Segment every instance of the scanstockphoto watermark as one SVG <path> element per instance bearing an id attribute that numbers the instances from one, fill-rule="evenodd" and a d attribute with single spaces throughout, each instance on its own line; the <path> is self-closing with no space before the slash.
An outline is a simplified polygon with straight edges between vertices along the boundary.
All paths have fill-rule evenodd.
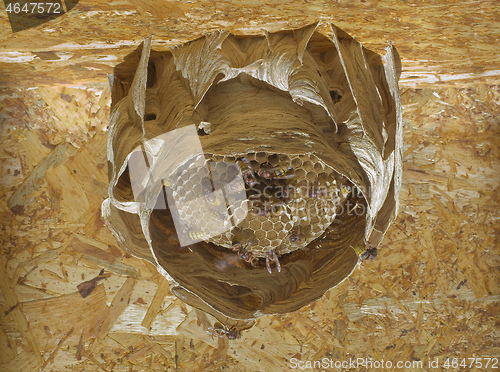
<path id="1" fill-rule="evenodd" d="M 328 358 L 312 361 L 303 361 L 296 358 L 291 358 L 288 366 L 292 369 L 302 370 L 309 369 L 334 370 L 339 370 L 352 369 L 356 370 L 361 368 L 381 370 L 396 370 L 401 369 L 418 370 L 423 369 L 427 370 L 442 369 L 448 370 L 449 369 L 455 370 L 458 368 L 475 368 L 479 370 L 496 370 L 500 369 L 499 357 L 483 356 L 472 356 L 474 357 L 452 358 L 430 358 L 426 360 L 400 360 L 396 361 L 386 360 L 375 360 L 368 358 L 350 358 L 346 360 L 336 360 Z"/>
<path id="2" fill-rule="evenodd" d="M 253 186 L 247 190 L 249 193 L 250 209 L 250 213 L 261 216 L 277 215 L 285 212 L 290 209 L 300 210 L 307 215 L 309 219 L 321 210 L 327 214 L 334 214 L 338 216 L 345 215 L 352 215 L 361 216 L 366 214 L 366 205 L 360 201 L 364 197 L 360 190 L 353 185 L 345 185 L 341 184 L 330 187 L 305 183 L 301 186 L 288 185 L 284 186 L 279 185 L 267 186 L 260 188 Z M 304 203 L 308 200 L 313 200 L 315 203 Z"/>
<path id="3" fill-rule="evenodd" d="M 299 370 L 312 369 L 334 370 L 347 369 L 358 369 L 362 368 L 379 369 L 420 369 L 424 368 L 424 362 L 421 360 L 401 361 L 379 360 L 374 360 L 367 358 L 352 358 L 345 360 L 336 360 L 328 358 L 321 358 L 323 359 L 313 361 L 309 360 L 305 361 L 295 358 L 291 358 L 289 362 L 289 368 Z"/>

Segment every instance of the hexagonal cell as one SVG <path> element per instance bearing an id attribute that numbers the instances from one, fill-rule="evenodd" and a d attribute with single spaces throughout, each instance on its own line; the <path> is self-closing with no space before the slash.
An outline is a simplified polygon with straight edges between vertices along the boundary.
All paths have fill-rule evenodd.
<path id="1" fill-rule="evenodd" d="M 285 231 L 287 232 L 291 230 L 293 226 L 294 226 L 292 222 L 290 221 L 291 222 L 287 222 L 283 227 L 283 229 L 284 231 L 279 231 L 278 235 L 280 239 L 282 239 L 288 234 L 285 234 Z"/>
<path id="2" fill-rule="evenodd" d="M 297 210 L 297 211 L 296 215 L 300 217 L 298 218 L 302 218 L 308 215 L 307 211 L 304 209 L 301 209 Z"/>
<path id="3" fill-rule="evenodd" d="M 201 183 L 198 183 L 197 185 L 196 183 L 192 191 L 196 198 L 197 197 L 201 197 L 203 195 L 203 191 L 202 188 Z"/>
<path id="4" fill-rule="evenodd" d="M 267 220 L 262 223 L 261 228 L 266 231 L 270 231 L 273 227 L 273 223 L 271 221 Z"/>
<path id="5" fill-rule="evenodd" d="M 185 188 L 182 187 L 177 190 L 176 189 L 176 194 L 180 200 L 181 197 L 182 198 L 186 197 L 187 191 Z"/>
<path id="6" fill-rule="evenodd" d="M 261 222 L 259 220 L 255 219 L 254 219 L 250 221 L 250 228 L 254 230 L 257 230 L 261 228 Z"/>
<path id="7" fill-rule="evenodd" d="M 300 168 L 302 165 L 302 160 L 299 158 L 296 157 L 291 160 L 291 166 L 295 169 Z"/>
<path id="8" fill-rule="evenodd" d="M 302 168 L 307 172 L 311 171 L 313 169 L 313 165 L 311 161 L 308 160 L 303 163 Z"/>
<path id="9" fill-rule="evenodd" d="M 255 231 L 255 237 L 260 240 L 264 239 L 265 237 L 266 239 L 266 232 L 263 230 L 259 229 Z"/>
<path id="10" fill-rule="evenodd" d="M 323 171 L 325 170 L 318 170 L 320 171 L 316 171 L 317 175 L 317 181 L 315 181 L 319 184 L 326 184 L 326 182 L 330 180 L 330 177 Z"/>
<path id="11" fill-rule="evenodd" d="M 312 225 L 311 226 L 311 232 L 314 234 L 316 234 L 322 231 L 322 229 L 316 224 Z"/>
<path id="12" fill-rule="evenodd" d="M 198 184 L 201 182 L 201 177 L 197 173 L 192 175 L 190 181 L 193 185 L 197 185 Z"/>
<path id="13" fill-rule="evenodd" d="M 229 164 L 225 161 L 220 161 L 218 162 L 213 162 L 209 163 L 211 168 L 212 178 L 214 181 L 218 181 L 226 171 L 228 167 Z"/>
<path id="14" fill-rule="evenodd" d="M 247 215 L 247 210 L 241 207 L 238 207 L 237 209 L 236 207 L 232 215 L 236 220 L 243 220 Z"/>
<path id="15" fill-rule="evenodd" d="M 278 234 L 276 230 L 272 230 L 268 231 L 266 235 L 268 239 L 273 240 L 278 239 Z"/>
<path id="16" fill-rule="evenodd" d="M 239 235 L 240 235 L 242 239 L 248 240 L 252 240 L 250 239 L 254 238 L 254 230 L 248 227 L 245 228 L 241 229 L 240 230 Z"/>
<path id="17" fill-rule="evenodd" d="M 265 152 L 260 152 L 255 154 L 255 160 L 260 163 L 264 163 L 268 161 L 268 154 Z"/>
<path id="18" fill-rule="evenodd" d="M 264 252 L 270 245 L 271 247 L 271 242 L 267 237 L 262 239 L 261 239 L 260 243 L 262 247 L 263 249 L 264 247 Z"/>
<path id="19" fill-rule="evenodd" d="M 268 158 L 267 162 L 273 167 L 276 167 L 280 162 L 280 160 L 279 155 L 275 154 L 271 154 L 273 155 L 269 155 Z"/>
<path id="20" fill-rule="evenodd" d="M 291 218 L 289 214 L 286 214 L 282 215 L 280 219 L 281 223 L 283 223 L 283 224 L 288 222 L 289 220 L 290 222 L 290 218 Z"/>
<path id="21" fill-rule="evenodd" d="M 283 154 L 280 154 L 279 157 L 279 162 L 291 162 L 291 158 L 287 155 Z"/>
<path id="22" fill-rule="evenodd" d="M 189 182 L 190 178 L 191 178 L 192 174 L 191 175 L 188 171 L 184 171 L 180 178 L 181 178 L 182 182 L 185 183 Z"/>
<path id="23" fill-rule="evenodd" d="M 244 156 L 247 160 L 252 161 L 256 159 L 256 154 L 254 153 L 247 153 L 249 154 L 245 154 Z M 238 159 L 242 158 L 239 155 Z"/>
<path id="24" fill-rule="evenodd" d="M 229 179 L 230 180 L 234 179 L 240 172 L 239 166 L 236 164 L 231 164 L 227 169 L 227 176 Z"/>
<path id="25" fill-rule="evenodd" d="M 306 171 L 305 173 L 304 169 L 299 168 L 294 170 L 294 174 L 295 178 L 300 179 L 305 177 Z"/>
<path id="26" fill-rule="evenodd" d="M 319 172 L 323 170 L 323 166 L 322 163 L 318 162 L 316 162 L 315 164 L 314 162 L 314 168 L 313 168 L 316 172 L 320 173 Z"/>
<path id="27" fill-rule="evenodd" d="M 317 178 L 317 173 L 315 171 L 311 171 L 307 173 L 306 178 L 308 181 L 312 181 L 311 182 L 316 180 Z"/>

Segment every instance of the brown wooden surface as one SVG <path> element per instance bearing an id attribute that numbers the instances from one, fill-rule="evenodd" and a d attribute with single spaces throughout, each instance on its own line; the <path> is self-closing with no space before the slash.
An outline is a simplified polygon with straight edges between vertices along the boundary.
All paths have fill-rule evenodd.
<path id="1" fill-rule="evenodd" d="M 153 34 L 153 49 L 163 49 L 196 38 L 207 32 L 222 28 L 232 32 L 262 34 L 262 30 L 274 31 L 301 27 L 319 20 L 330 21 L 377 53 L 381 53 L 387 45 L 387 40 L 392 40 L 400 53 L 403 61 L 402 85 L 417 86 L 448 86 L 469 84 L 479 80 L 498 83 L 500 77 L 498 43 L 500 36 L 500 6 L 496 0 L 474 0 L 470 1 L 446 0 L 431 2 L 423 0 L 398 1 L 378 0 L 333 1 L 329 0 L 265 1 L 254 0 L 190 1 L 164 1 L 133 0 L 108 2 L 93 0 L 80 0 L 79 4 L 67 14 L 40 26 L 12 34 L 2 3 L 0 15 L 0 68 L 2 85 L 25 86 L 80 84 L 95 86 L 97 78 L 104 84 L 106 74 L 146 36 Z"/>
<path id="2" fill-rule="evenodd" d="M 155 7 L 146 1 L 79 4 L 73 12 L 101 11 L 82 20 L 75 14 L 43 27 L 56 30 L 51 33 L 33 29 L 13 36 L 7 27 L 2 27 L 1 59 L 10 52 L 31 54 L 32 49 L 59 52 L 63 33 L 72 28 L 74 60 L 56 62 L 37 59 L 22 65 L 10 63 L 1 66 L 3 86 L 0 103 L 0 217 L 1 225 L 0 308 L 0 371 L 50 371 L 110 371 L 173 370 L 287 371 L 292 357 L 305 361 L 326 357 L 341 360 L 358 357 L 399 361 L 435 359 L 500 356 L 498 317 L 500 311 L 498 221 L 500 87 L 493 40 L 498 39 L 498 7 L 495 2 L 442 2 L 431 5 L 397 3 L 391 11 L 389 2 L 340 3 L 310 1 L 283 6 L 249 2 L 246 10 L 227 2 L 188 3 L 174 2 L 162 10 L 167 22 L 148 15 L 141 7 Z M 107 195 L 106 144 L 110 96 L 103 66 L 111 69 L 119 60 L 105 62 L 96 70 L 80 70 L 80 63 L 96 63 L 98 54 L 83 45 L 93 42 L 132 44 L 115 53 L 119 58 L 134 48 L 150 25 L 163 33 L 158 39 L 177 44 L 217 25 L 256 30 L 271 24 L 274 29 L 305 24 L 335 14 L 337 24 L 373 50 L 382 49 L 387 38 L 394 40 L 403 60 L 402 98 L 405 127 L 405 155 L 400 214 L 383 241 L 377 260 L 364 262 L 352 276 L 313 304 L 291 314 L 260 317 L 255 326 L 235 342 L 213 339 L 207 333 L 208 319 L 174 297 L 152 265 L 122 253 L 100 217 L 100 204 Z M 467 80 L 445 80 L 445 88 L 410 77 L 408 71 L 430 72 L 434 76 L 458 76 L 463 73 L 477 74 Z M 84 299 L 76 287 L 97 277 L 103 268 L 110 275 L 96 281 L 93 291 Z M 24 201 L 21 207 L 10 210 L 13 198 Z M 492 73 L 489 78 L 481 77 L 476 71 Z M 127 22 L 125 11 L 136 11 Z"/>

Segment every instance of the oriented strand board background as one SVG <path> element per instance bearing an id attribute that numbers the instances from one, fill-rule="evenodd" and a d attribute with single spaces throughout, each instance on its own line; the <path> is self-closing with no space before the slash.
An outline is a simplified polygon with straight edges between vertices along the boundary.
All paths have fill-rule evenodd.
<path id="1" fill-rule="evenodd" d="M 160 1 L 138 0 L 103 2 L 81 0 L 71 13 L 39 27 L 12 35 L 4 10 L 0 16 L 0 141 L 0 219 L 1 223 L 0 308 L 0 371 L 140 371 L 145 370 L 290 371 L 290 359 L 303 360 L 366 358 L 381 361 L 423 362 L 425 371 L 429 359 L 480 357 L 500 357 L 499 326 L 500 301 L 499 210 L 499 130 L 500 118 L 499 5 L 494 1 L 438 2 L 340 1 Z M 260 318 L 256 326 L 234 342 L 211 339 L 204 328 L 204 317 L 169 294 L 168 286 L 151 265 L 122 253 L 100 217 L 100 204 L 107 194 L 106 147 L 109 92 L 105 75 L 148 34 L 153 33 L 157 50 L 185 41 L 219 27 L 242 33 L 302 26 L 317 19 L 331 20 L 371 49 L 381 53 L 388 39 L 394 42 L 404 60 L 401 88 L 405 128 L 404 180 L 399 217 L 386 236 L 377 259 L 362 264 L 351 277 L 321 299 L 295 313 Z M 105 269 L 92 293 L 83 299 L 76 286 L 98 276 Z"/>

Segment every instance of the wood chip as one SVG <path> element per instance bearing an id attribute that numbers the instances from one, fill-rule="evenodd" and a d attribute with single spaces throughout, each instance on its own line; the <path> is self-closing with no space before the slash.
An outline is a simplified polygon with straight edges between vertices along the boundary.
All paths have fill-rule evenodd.
<path id="1" fill-rule="evenodd" d="M 40 369 L 40 370 L 44 370 L 47 366 L 54 358 L 59 349 L 61 348 L 63 344 L 69 337 L 73 332 L 75 328 L 71 328 L 68 332 L 58 343 L 55 349 L 50 355 L 47 359 L 42 365 Z"/>
<path id="2" fill-rule="evenodd" d="M 97 335 L 97 339 L 105 337 L 116 321 L 128 305 L 136 282 L 135 278 L 128 278 L 120 289 L 116 294 L 112 302 L 108 312 L 101 325 L 98 331 Z"/>
<path id="3" fill-rule="evenodd" d="M 92 293 L 96 286 L 99 281 L 107 278 L 112 274 L 110 273 L 104 273 L 104 269 L 101 271 L 98 276 L 88 281 L 80 283 L 77 287 L 79 292 L 83 298 L 85 298 Z"/>
<path id="4" fill-rule="evenodd" d="M 18 300 L 16 295 L 11 285 L 10 280 L 8 276 L 3 263 L 0 263 L 0 288 L 5 298 L 7 305 L 11 308 L 10 315 L 12 316 L 17 327 L 22 336 L 26 339 L 30 349 L 37 357 L 37 358 L 41 357 L 38 345 L 32 333 L 27 320 L 24 314 L 18 305 Z"/>
<path id="5" fill-rule="evenodd" d="M 142 322 L 142 325 L 148 329 L 152 326 L 151 325 L 159 312 L 164 299 L 169 292 L 169 288 L 168 281 L 163 278 L 160 278 L 160 282 L 156 293 L 150 305 Z"/>

